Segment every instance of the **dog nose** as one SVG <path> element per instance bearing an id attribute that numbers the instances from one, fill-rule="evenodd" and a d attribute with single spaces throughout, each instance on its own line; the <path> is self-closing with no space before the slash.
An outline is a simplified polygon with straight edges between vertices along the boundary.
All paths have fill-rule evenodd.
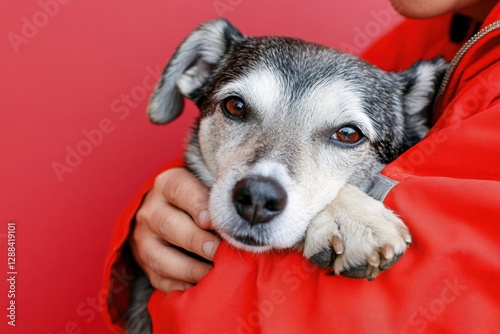
<path id="1" fill-rule="evenodd" d="M 239 215 L 252 225 L 262 223 L 267 223 L 274 217 L 282 212 L 286 206 L 287 194 L 281 185 L 275 180 L 271 178 L 258 176 L 253 176 L 240 180 L 233 189 L 233 202 Z"/>

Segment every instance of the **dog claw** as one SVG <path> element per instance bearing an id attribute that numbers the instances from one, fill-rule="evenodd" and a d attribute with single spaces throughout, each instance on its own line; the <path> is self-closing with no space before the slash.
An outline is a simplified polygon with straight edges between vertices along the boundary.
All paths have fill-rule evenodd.
<path id="1" fill-rule="evenodd" d="M 343 254 L 344 250 L 343 242 L 342 241 L 339 236 L 335 235 L 331 238 L 331 244 L 335 253 L 338 255 L 339 255 Z"/>
<path id="2" fill-rule="evenodd" d="M 383 257 L 387 260 L 391 260 L 394 256 L 395 254 L 394 250 L 392 246 L 387 245 L 382 248 L 382 253 Z"/>
<path id="3" fill-rule="evenodd" d="M 405 251 L 412 239 L 406 226 L 394 213 L 375 200 L 354 187 L 346 185 L 344 191 L 339 193 L 338 197 L 312 220 L 306 234 L 303 253 L 310 262 L 319 267 L 327 269 L 330 273 L 353 278 L 360 278 L 374 280 L 377 276 L 397 262 Z M 353 202 L 353 196 L 359 196 L 359 200 Z M 376 211 L 380 214 L 372 214 Z"/>
<path id="4" fill-rule="evenodd" d="M 378 267 L 380 264 L 380 259 L 379 255 L 377 251 L 373 251 L 372 253 L 368 255 L 367 260 L 367 261 L 370 265 L 374 267 Z"/>

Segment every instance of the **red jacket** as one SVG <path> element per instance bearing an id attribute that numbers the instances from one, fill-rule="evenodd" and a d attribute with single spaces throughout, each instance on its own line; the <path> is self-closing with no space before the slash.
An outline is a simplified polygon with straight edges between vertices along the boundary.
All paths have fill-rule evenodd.
<path id="1" fill-rule="evenodd" d="M 396 183 L 383 202 L 401 216 L 412 232 L 413 244 L 397 264 L 372 282 L 329 275 L 309 264 L 299 253 L 282 253 L 256 255 L 233 249 L 223 242 L 216 256 L 214 269 L 195 287 L 183 292 L 176 291 L 166 295 L 156 290 L 149 303 L 155 332 L 267 333 L 314 332 L 368 332 L 385 333 L 456 332 L 473 333 L 500 332 L 500 5 L 497 5 L 482 25 L 480 34 L 487 31 L 482 37 L 466 44 L 452 63 L 453 68 L 445 79 L 447 83 L 436 105 L 435 123 L 427 137 L 385 168 L 382 173 Z M 441 54 L 451 60 L 463 43 L 450 42 L 451 14 L 436 18 L 419 21 L 408 20 L 379 42 L 364 57 L 386 70 L 404 70 L 418 59 L 429 59 Z M 118 282 L 117 275 L 133 272 L 130 252 L 125 242 L 129 232 L 129 227 L 143 195 L 152 184 L 153 177 L 118 220 L 106 266 L 104 283 L 108 299 L 103 305 L 105 319 L 114 329 L 121 330 L 123 312 L 127 306 L 130 286 Z"/>

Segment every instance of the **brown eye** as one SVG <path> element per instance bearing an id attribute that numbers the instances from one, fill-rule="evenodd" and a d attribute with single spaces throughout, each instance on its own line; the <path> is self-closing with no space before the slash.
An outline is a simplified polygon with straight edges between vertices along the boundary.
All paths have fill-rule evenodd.
<path id="1" fill-rule="evenodd" d="M 246 115 L 245 105 L 243 101 L 237 97 L 229 97 L 222 101 L 222 108 L 226 116 L 233 117 L 240 119 L 245 117 Z"/>
<path id="2" fill-rule="evenodd" d="M 362 139 L 362 135 L 360 131 L 355 128 L 347 126 L 345 126 L 336 131 L 332 138 L 333 139 L 342 143 L 349 144 L 354 144 L 361 140 Z"/>

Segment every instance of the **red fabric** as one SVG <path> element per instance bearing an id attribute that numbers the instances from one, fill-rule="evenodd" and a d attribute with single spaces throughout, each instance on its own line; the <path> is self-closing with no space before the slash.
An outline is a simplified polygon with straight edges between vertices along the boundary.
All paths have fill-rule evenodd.
<path id="1" fill-rule="evenodd" d="M 425 59 L 431 59 L 439 55 L 443 55 L 446 59 L 451 60 L 459 49 L 460 45 L 451 41 L 449 37 L 452 14 L 441 16 L 425 20 L 413 20 L 409 19 L 405 21 L 379 40 L 377 43 L 364 53 L 363 57 L 370 62 L 375 64 L 382 69 L 388 71 L 400 71 L 405 70 L 411 66 L 416 60 Z"/>
<path id="2" fill-rule="evenodd" d="M 297 253 L 251 254 L 234 249 L 223 243 L 216 256 L 214 269 L 195 287 L 184 292 L 173 292 L 167 295 L 155 291 L 149 305 L 155 333 L 176 332 L 282 333 L 299 332 L 376 332 L 381 333 L 446 332 L 483 333 L 500 331 L 500 201 L 500 107 L 499 102 L 500 86 L 500 29 L 474 45 L 459 64 L 445 93 L 439 102 L 437 112 L 440 117 L 427 137 L 384 169 L 383 174 L 399 182 L 387 196 L 385 203 L 402 217 L 412 232 L 414 243 L 396 265 L 372 282 L 328 275 L 323 271 L 313 267 Z M 403 69 L 416 60 L 443 54 L 449 59 L 460 47 L 448 41 L 450 15 L 425 21 L 407 21 L 368 52 L 366 58 L 386 69 Z M 120 266 L 119 250 L 128 233 L 128 224 L 140 201 L 136 201 L 121 218 L 108 266 Z M 108 320 L 117 322 L 118 315 L 125 305 L 117 305 L 114 298 L 108 309 Z M 484 24 L 500 19 L 499 4 Z M 104 284 L 109 287 L 109 269 Z"/>

